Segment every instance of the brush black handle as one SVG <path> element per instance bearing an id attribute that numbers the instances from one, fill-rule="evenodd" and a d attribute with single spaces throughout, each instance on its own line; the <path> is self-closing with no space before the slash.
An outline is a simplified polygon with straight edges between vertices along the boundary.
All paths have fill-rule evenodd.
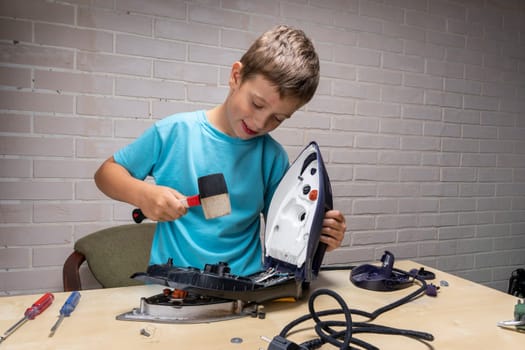
<path id="1" fill-rule="evenodd" d="M 133 210 L 132 215 L 133 220 L 138 224 L 142 222 L 146 217 L 141 210 L 142 209 L 137 208 Z"/>

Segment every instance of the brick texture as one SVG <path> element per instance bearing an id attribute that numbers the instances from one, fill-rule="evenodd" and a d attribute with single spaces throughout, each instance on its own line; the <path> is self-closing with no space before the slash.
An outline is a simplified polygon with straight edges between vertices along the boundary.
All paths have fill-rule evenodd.
<path id="1" fill-rule="evenodd" d="M 214 106 L 225 98 L 230 67 L 258 34 L 278 22 L 299 26 L 313 39 L 321 58 L 321 84 L 314 99 L 274 133 L 293 159 L 308 142 L 315 139 L 320 145 L 332 182 L 335 206 L 345 213 L 349 227 L 341 248 L 326 255 L 326 264 L 354 264 L 377 260 L 387 248 L 399 258 L 408 258 L 505 291 L 510 271 L 525 264 L 525 103 L 523 98 L 525 77 L 525 5 L 520 1 L 460 1 L 452 0 L 386 1 L 365 0 L 355 1 L 174 1 L 154 0 L 98 1 L 0 0 L 0 295 L 62 290 L 61 269 L 76 240 L 92 231 L 130 221 L 128 205 L 112 201 L 98 191 L 91 176 L 102 161 L 144 131 L 152 122 L 169 114 Z M 98 286 L 87 274 L 88 285 Z"/>

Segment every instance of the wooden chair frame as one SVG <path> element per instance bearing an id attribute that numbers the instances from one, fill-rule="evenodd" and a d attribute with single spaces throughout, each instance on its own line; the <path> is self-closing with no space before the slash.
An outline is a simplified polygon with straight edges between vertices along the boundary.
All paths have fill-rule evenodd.
<path id="1" fill-rule="evenodd" d="M 87 259 L 84 255 L 77 251 L 74 251 L 66 260 L 63 267 L 63 283 L 64 291 L 73 291 L 82 289 L 80 275 L 79 270 L 82 263 Z"/>

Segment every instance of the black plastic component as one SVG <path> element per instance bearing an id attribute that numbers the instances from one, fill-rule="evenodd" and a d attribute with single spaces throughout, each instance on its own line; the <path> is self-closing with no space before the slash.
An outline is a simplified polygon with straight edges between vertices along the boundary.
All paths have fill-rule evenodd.
<path id="1" fill-rule="evenodd" d="M 509 280 L 508 290 L 508 294 L 523 298 L 525 297 L 525 269 L 521 268 L 518 268 L 511 273 L 511 276 Z"/>
<path id="2" fill-rule="evenodd" d="M 285 338 L 281 336 L 275 336 L 270 343 L 268 347 L 268 350 L 308 350 L 308 349 L 288 340 Z"/>
<path id="3" fill-rule="evenodd" d="M 141 209 L 137 208 L 132 211 L 132 217 L 135 222 L 136 223 L 138 224 L 142 222 L 146 217 L 143 213 Z"/>
<path id="4" fill-rule="evenodd" d="M 424 269 L 422 266 L 419 270 L 417 269 L 411 269 L 408 273 L 414 277 L 417 276 L 425 280 L 431 280 L 435 279 L 435 273 L 432 272 Z"/>
<path id="5" fill-rule="evenodd" d="M 409 287 L 413 283 L 413 279 L 408 274 L 397 272 L 394 268 L 394 263 L 395 259 L 393 254 L 386 250 L 381 259 L 383 265 L 380 267 L 368 264 L 360 265 L 353 269 L 350 276 L 350 280 L 358 287 L 370 290 L 379 291 L 390 291 L 402 289 Z"/>
<path id="6" fill-rule="evenodd" d="M 311 189 L 311 186 L 309 185 L 305 185 L 303 188 L 303 194 L 305 195 L 309 193 Z"/>
<path id="7" fill-rule="evenodd" d="M 425 294 L 429 296 L 436 297 L 438 293 L 438 291 L 440 287 L 435 285 L 431 283 L 432 284 L 428 284 L 425 291 Z"/>
<path id="8" fill-rule="evenodd" d="M 295 279 L 293 275 L 285 275 L 269 278 L 261 282 L 256 282 L 264 277 L 264 273 L 257 274 L 245 277 L 224 272 L 230 268 L 224 263 L 213 265 L 207 264 L 206 269 L 202 271 L 195 268 L 182 268 L 167 264 L 149 266 L 146 273 L 136 273 L 131 277 L 144 282 L 170 286 L 170 287 L 205 296 L 220 298 L 231 300 L 241 300 L 247 302 L 254 302 L 258 303 L 268 300 L 284 297 L 290 297 L 301 298 L 304 287 L 303 284 Z M 214 271 L 222 271 L 220 274 Z"/>
<path id="9" fill-rule="evenodd" d="M 229 269 L 225 263 L 214 265 L 207 264 L 206 269 L 202 271 L 193 267 L 185 268 L 176 267 L 169 263 L 167 264 L 153 265 L 149 266 L 146 273 L 135 273 L 132 278 L 148 283 L 164 285 L 196 294 L 206 296 L 231 300 L 239 300 L 258 303 L 283 297 L 294 297 L 298 299 L 302 296 L 303 290 L 307 289 L 308 284 L 296 280 L 293 274 L 283 274 L 257 282 L 266 275 L 263 272 L 245 277 L 223 272 Z M 218 273 L 215 271 L 223 271 Z"/>

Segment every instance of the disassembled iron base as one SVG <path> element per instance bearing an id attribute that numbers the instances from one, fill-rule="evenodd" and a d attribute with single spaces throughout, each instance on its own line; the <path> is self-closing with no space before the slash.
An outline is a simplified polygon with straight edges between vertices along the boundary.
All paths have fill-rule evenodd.
<path id="1" fill-rule="evenodd" d="M 277 187 L 269 207 L 265 224 L 263 270 L 250 276 L 241 276 L 231 273 L 227 262 L 205 264 L 204 268 L 174 266 L 172 258 L 165 264 L 155 264 L 148 267 L 147 271 L 134 274 L 133 278 L 149 284 L 156 284 L 172 288 L 166 288 L 163 293 L 147 298 L 141 298 L 140 307 L 116 317 L 120 320 L 129 320 L 174 323 L 190 323 L 211 322 L 252 315 L 258 304 L 268 300 L 287 297 L 300 298 L 303 291 L 318 275 L 327 245 L 320 241 L 325 211 L 333 209 L 332 189 L 318 145 L 312 141 L 298 156 L 292 164 Z"/>

